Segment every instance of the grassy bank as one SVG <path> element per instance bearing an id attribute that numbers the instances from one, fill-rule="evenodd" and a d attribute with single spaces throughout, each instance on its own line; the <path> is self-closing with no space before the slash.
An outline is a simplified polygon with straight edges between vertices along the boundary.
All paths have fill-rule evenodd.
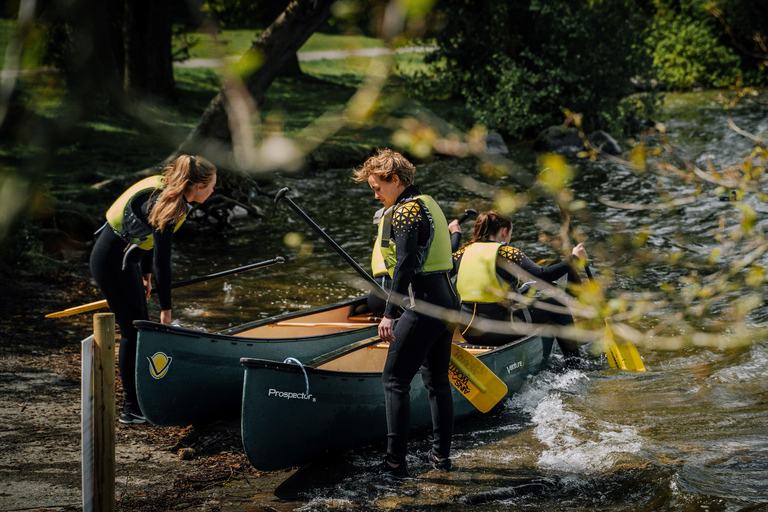
<path id="1" fill-rule="evenodd" d="M 394 56 L 390 64 L 388 56 L 316 60 L 300 63 L 304 75 L 278 78 L 269 89 L 266 102 L 254 120 L 254 132 L 261 137 L 278 132 L 304 143 L 307 129 L 323 116 L 344 110 L 371 69 L 391 65 L 391 74 L 374 109 L 364 121 L 346 124 L 328 133 L 310 156 L 311 164 L 322 167 L 346 167 L 357 165 L 374 147 L 393 146 L 392 133 L 401 128 L 402 120 L 417 113 L 429 112 L 462 130 L 470 129 L 471 123 L 462 105 L 452 102 L 423 102 L 410 94 L 409 81 L 413 73 L 427 71 L 423 54 L 410 53 Z M 59 153 L 60 161 L 48 177 L 52 192 L 63 201 L 80 185 L 96 183 L 118 175 L 130 173 L 156 163 L 176 147 L 195 125 L 206 106 L 219 90 L 226 71 L 222 69 L 177 67 L 175 73 L 178 100 L 172 103 L 143 104 L 132 118 L 105 108 L 93 113 L 73 128 Z M 59 118 L 67 107 L 60 93 L 55 92 L 59 85 L 53 80 L 33 85 L 38 99 L 35 103 L 39 115 L 52 120 Z M 332 36 L 317 34 L 311 38 L 302 50 L 341 50 L 382 46 L 381 41 L 369 38 Z M 227 41 L 228 55 L 238 53 L 253 36 L 253 31 L 226 31 L 218 37 Z M 195 47 L 197 58 L 213 57 L 216 49 L 202 44 Z M 6 156 L 15 149 L 6 146 L 3 150 Z"/>
<path id="2" fill-rule="evenodd" d="M 119 190 L 93 188 L 94 184 L 129 175 L 159 162 L 175 149 L 194 127 L 206 107 L 219 90 L 225 73 L 223 69 L 177 67 L 175 71 L 177 98 L 174 102 L 139 104 L 130 115 L 103 105 L 80 117 L 66 98 L 61 77 L 54 73 L 25 75 L 22 79 L 28 107 L 34 112 L 37 122 L 31 125 L 29 137 L 23 144 L 0 142 L 0 156 L 6 172 L 28 177 L 37 174 L 36 186 L 31 193 L 34 200 L 23 229 L 5 241 L 32 253 L 45 252 L 42 240 L 50 229 L 57 230 L 55 214 L 62 211 L 76 212 L 88 218 L 98 219 Z M 413 73 L 427 70 L 422 54 L 405 54 L 392 57 L 356 57 L 301 62 L 303 75 L 276 79 L 268 92 L 266 101 L 253 123 L 257 138 L 279 132 L 302 143 L 312 142 L 307 167 L 350 168 L 361 163 L 374 147 L 393 146 L 393 134 L 402 127 L 403 120 L 415 114 L 429 112 L 462 130 L 470 128 L 463 106 L 448 102 L 422 103 L 414 96 L 408 82 Z M 364 121 L 343 124 L 329 131 L 319 140 L 307 141 L 307 128 L 315 125 L 318 119 L 343 111 L 364 81 L 369 70 L 390 65 L 392 71 L 374 108 Z M 340 50 L 383 46 L 381 41 L 369 38 L 331 36 L 317 33 L 301 51 Z M 233 31 L 218 35 L 230 41 L 225 45 L 196 45 L 190 58 L 220 57 L 223 46 L 226 55 L 235 55 L 250 44 L 254 34 L 248 31 Z M 39 138 L 33 129 L 45 126 L 55 135 L 58 148 L 51 163 L 41 165 L 45 155 L 36 145 Z M 2 33 L 6 38 L 10 29 L 5 25 Z M 48 169 L 42 175 L 34 169 Z M 259 180 L 270 179 L 260 175 Z"/>

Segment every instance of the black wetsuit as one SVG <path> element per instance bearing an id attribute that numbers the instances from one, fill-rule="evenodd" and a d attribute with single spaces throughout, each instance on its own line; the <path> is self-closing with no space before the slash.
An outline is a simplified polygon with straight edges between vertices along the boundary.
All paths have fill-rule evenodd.
<path id="1" fill-rule="evenodd" d="M 405 463 L 410 422 L 410 388 L 414 375 L 421 369 L 421 375 L 429 395 L 433 427 L 433 453 L 440 459 L 449 457 L 453 428 L 453 403 L 448 372 L 451 351 L 452 331 L 440 320 L 422 314 L 405 299 L 405 310 L 394 328 L 394 340 L 390 345 L 383 374 L 388 432 L 387 460 L 395 464 Z M 392 221 L 392 237 L 395 241 L 397 260 L 392 281 L 392 292 L 397 297 L 409 297 L 409 290 L 415 300 L 451 309 L 457 309 L 459 305 L 458 296 L 453 288 L 447 271 L 429 274 L 415 274 L 418 264 L 417 247 L 426 245 L 430 239 L 431 226 L 423 207 L 395 209 Z M 390 318 L 397 318 L 400 301 L 389 300 L 384 315 Z M 397 203 L 421 193 L 412 184 L 399 197 Z"/>
<path id="2" fill-rule="evenodd" d="M 553 323 L 564 327 L 574 323 L 572 315 L 564 312 L 560 313 L 534 307 L 527 309 L 530 318 L 526 318 L 526 308 L 521 308 L 512 311 L 506 305 L 499 303 L 480 303 L 462 302 L 461 308 L 460 327 L 463 337 L 470 343 L 479 345 L 500 346 L 521 337 L 510 327 L 504 332 L 487 332 L 472 328 L 472 319 L 478 317 L 508 323 L 512 320 L 537 324 Z M 543 267 L 534 262 L 518 249 L 510 246 L 500 245 L 497 255 L 496 273 L 499 279 L 510 284 L 515 290 L 527 279 L 523 274 L 515 272 L 513 264 L 537 279 L 551 284 L 564 275 L 575 272 L 572 266 L 577 257 L 571 255 L 564 261 L 549 266 Z M 578 356 L 578 350 L 575 344 L 565 339 L 557 339 L 565 357 Z M 466 247 L 453 252 L 454 266 L 454 273 L 457 273 Z M 562 303 L 551 298 L 538 301 L 562 307 Z M 455 234 L 452 238 L 452 246 L 457 245 Z"/>
<path id="3" fill-rule="evenodd" d="M 174 225 L 170 223 L 162 232 L 154 231 L 154 249 L 149 251 L 134 249 L 125 258 L 125 251 L 130 244 L 117 235 L 108 224 L 100 233 L 91 254 L 90 266 L 93 277 L 106 298 L 119 326 L 121 337 L 119 355 L 119 366 L 123 389 L 124 402 L 123 411 L 140 413 L 136 395 L 135 376 L 137 331 L 133 325 L 133 320 L 148 320 L 146 293 L 141 275 L 151 273 L 153 268 L 161 310 L 171 309 L 171 250 Z M 131 208 L 138 217 L 147 224 L 148 211 L 154 203 L 157 195 L 150 200 L 151 192 L 137 195 L 131 202 Z"/>

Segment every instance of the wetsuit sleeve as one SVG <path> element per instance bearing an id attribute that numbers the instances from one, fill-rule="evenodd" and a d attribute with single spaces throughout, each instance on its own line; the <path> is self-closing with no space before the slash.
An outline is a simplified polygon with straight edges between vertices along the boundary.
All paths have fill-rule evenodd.
<path id="1" fill-rule="evenodd" d="M 141 262 L 141 270 L 142 274 L 151 274 L 153 271 L 153 255 L 152 251 L 142 251 L 145 253 L 142 257 Z"/>
<path id="2" fill-rule="evenodd" d="M 499 251 L 498 255 L 502 262 L 508 262 L 513 263 L 538 279 L 551 283 L 555 281 L 570 271 L 570 264 L 576 258 L 572 256 L 561 262 L 549 266 L 543 267 L 530 260 L 523 252 L 516 248 L 508 246 L 502 246 Z M 497 268 L 498 272 L 502 278 L 510 282 L 517 280 L 526 280 L 522 274 L 516 274 L 512 268 Z"/>
<path id="3" fill-rule="evenodd" d="M 418 249 L 420 235 L 429 235 L 429 223 L 418 201 L 409 201 L 394 211 L 392 221 L 392 233 L 396 246 L 396 262 L 392 282 L 392 291 L 395 298 L 408 295 L 408 289 L 418 265 Z M 390 318 L 396 318 L 400 300 L 396 299 L 388 301 L 384 315 Z"/>
<path id="4" fill-rule="evenodd" d="M 451 245 L 451 251 L 455 253 L 458 249 L 461 243 L 461 235 L 460 231 L 455 233 L 451 233 L 450 239 Z"/>
<path id="5" fill-rule="evenodd" d="M 453 252 L 452 257 L 453 263 L 453 267 L 451 271 L 450 275 L 453 276 L 457 275 L 463 255 L 465 251 L 466 247 L 463 247 Z"/>
<path id="6" fill-rule="evenodd" d="M 160 305 L 162 310 L 170 310 L 172 305 L 171 296 L 172 273 L 171 275 L 171 252 L 174 226 L 169 224 L 162 232 L 157 230 L 153 233 L 154 241 L 154 260 L 155 280 L 157 287 L 157 293 Z"/>

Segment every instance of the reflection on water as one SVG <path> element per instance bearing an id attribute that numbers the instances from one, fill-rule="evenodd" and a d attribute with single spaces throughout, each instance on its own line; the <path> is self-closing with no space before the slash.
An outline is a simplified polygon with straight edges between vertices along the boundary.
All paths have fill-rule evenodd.
<path id="1" fill-rule="evenodd" d="M 366 470 L 379 462 L 383 446 L 362 449 L 308 465 L 290 477 L 275 493 L 284 504 L 293 503 L 296 510 L 356 509 L 443 510 L 698 510 L 721 511 L 768 509 L 768 345 L 762 339 L 748 347 L 722 349 L 689 348 L 681 351 L 640 350 L 649 371 L 643 374 L 610 370 L 603 359 L 595 358 L 581 370 L 551 369 L 531 378 L 523 391 L 494 412 L 457 425 L 454 450 L 455 471 L 447 475 L 432 473 L 422 455 L 429 445 L 423 434 L 411 440 L 409 464 L 417 478 L 401 482 L 383 482 Z M 177 281 L 283 255 L 283 264 L 175 291 L 176 319 L 183 325 L 214 331 L 283 312 L 336 301 L 364 293 L 364 283 L 339 256 L 324 244 L 286 205 L 268 205 L 264 221 L 215 237 L 182 237 L 174 262 Z M 633 173 L 630 169 L 603 161 L 578 163 L 574 191 L 590 208 L 578 219 L 589 232 L 588 250 L 598 273 L 611 273 L 633 261 L 637 254 L 611 250 L 612 236 L 646 229 L 650 234 L 644 249 L 659 256 L 678 252 L 692 264 L 709 259 L 719 224 L 735 222 L 727 213 L 735 207 L 709 192 L 687 206 L 663 213 L 609 208 L 597 199 L 644 204 L 658 202 L 658 177 Z M 274 192 L 287 185 L 296 203 L 366 269 L 375 233 L 371 215 L 379 208 L 367 186 L 352 183 L 349 169 L 332 169 L 307 177 L 286 177 L 275 184 Z M 749 142 L 728 129 L 722 109 L 707 95 L 672 95 L 669 119 L 664 120 L 681 155 L 694 161 L 712 158 L 720 164 L 736 162 L 752 148 Z M 442 159 L 417 167 L 417 184 L 439 200 L 448 217 L 456 218 L 467 208 L 488 209 L 500 187 L 516 187 L 514 179 L 484 176 L 473 159 Z M 555 249 L 539 238 L 544 218 L 559 223 L 557 206 L 541 198 L 516 212 L 513 243 L 535 260 L 555 257 Z M 613 285 L 616 290 L 658 291 L 661 284 L 675 281 L 690 270 L 637 261 L 636 272 L 615 272 Z M 734 112 L 735 124 L 760 135 L 768 131 L 768 109 L 752 107 Z M 510 158 L 533 173 L 536 156 L 525 146 L 515 148 Z M 743 201 L 756 209 L 759 223 L 765 223 L 766 205 L 748 194 Z M 668 185 L 677 196 L 694 194 L 695 187 L 682 182 Z M 768 310 L 763 303 L 749 317 L 755 325 L 768 320 Z M 303 239 L 301 249 L 283 244 L 286 233 L 299 233 Z M 674 315 L 677 311 L 661 309 L 644 320 L 650 327 L 660 315 Z M 238 501 L 244 511 L 260 501 L 251 496 Z M 725 268 L 735 255 L 721 254 L 716 259 Z"/>

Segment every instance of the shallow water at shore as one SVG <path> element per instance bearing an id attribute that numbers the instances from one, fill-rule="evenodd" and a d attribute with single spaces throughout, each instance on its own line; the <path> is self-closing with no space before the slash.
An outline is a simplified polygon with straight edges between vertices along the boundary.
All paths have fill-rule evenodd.
<path id="1" fill-rule="evenodd" d="M 453 453 L 455 470 L 448 475 L 431 471 L 422 455 L 429 445 L 425 434 L 413 436 L 409 461 L 415 478 L 399 482 L 382 481 L 366 470 L 380 461 L 382 446 L 369 447 L 318 461 L 291 473 L 273 494 L 255 495 L 243 481 L 220 495 L 222 510 L 366 510 L 538 510 L 704 510 L 715 511 L 768 510 L 768 340 L 755 338 L 751 345 L 720 348 L 693 347 L 680 350 L 640 349 L 648 372 L 617 372 L 596 355 L 580 370 L 564 370 L 556 359 L 551 368 L 531 378 L 523 390 L 491 413 L 458 424 Z M 178 280 L 284 255 L 285 264 L 174 292 L 180 324 L 214 331 L 281 313 L 361 295 L 364 282 L 284 204 L 268 207 L 264 221 L 218 239 L 180 239 L 183 249 L 174 252 Z M 610 250 L 611 234 L 650 232 L 646 248 L 657 255 L 679 251 L 693 260 L 707 258 L 716 244 L 712 234 L 733 204 L 706 193 L 687 206 L 662 214 L 606 207 L 599 198 L 628 203 L 655 203 L 657 178 L 634 174 L 630 169 L 605 162 L 577 163 L 578 173 L 572 188 L 589 206 L 593 265 L 597 274 L 612 274 L 614 290 L 658 291 L 661 283 L 674 282 L 688 270 L 653 264 L 636 273 L 619 271 L 634 255 Z M 351 183 L 349 169 L 332 169 L 307 178 L 287 177 L 278 185 L 290 187 L 293 200 L 365 268 L 375 233 L 371 218 L 378 206 L 367 186 Z M 735 162 L 752 148 L 749 142 L 728 129 L 725 114 L 709 95 L 670 97 L 667 127 L 681 154 L 697 163 L 712 157 L 718 164 Z M 424 191 L 437 197 L 449 218 L 458 217 L 465 209 L 488 210 L 499 185 L 514 184 L 508 177 L 500 180 L 479 173 L 474 159 L 440 160 L 418 167 L 417 182 Z M 559 223 L 557 206 L 539 199 L 516 213 L 514 243 L 533 259 L 553 257 L 553 250 L 539 239 L 543 218 Z M 768 131 L 768 108 L 754 107 L 734 112 L 736 124 L 759 135 Z M 535 171 L 535 155 L 526 147 L 517 147 L 508 157 L 530 172 Z M 743 201 L 757 211 L 757 223 L 764 222 L 767 206 L 748 194 Z M 765 301 L 749 317 L 753 327 L 768 320 Z M 679 312 L 662 307 L 649 316 L 648 325 Z M 304 241 L 297 247 L 286 247 L 283 236 L 297 232 Z M 695 187 L 684 183 L 672 187 L 680 197 L 691 193 Z M 722 254 L 717 261 L 725 268 L 735 255 Z"/>

